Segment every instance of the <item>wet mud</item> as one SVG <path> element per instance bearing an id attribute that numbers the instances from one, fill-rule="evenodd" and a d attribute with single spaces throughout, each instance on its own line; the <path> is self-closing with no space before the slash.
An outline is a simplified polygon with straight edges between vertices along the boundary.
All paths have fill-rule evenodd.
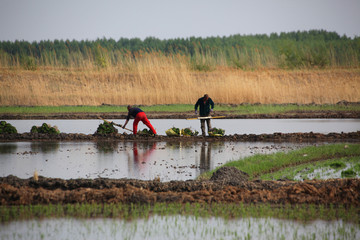
<path id="1" fill-rule="evenodd" d="M 32 133 L 12 134 L 0 134 L 0 142 L 15 141 L 47 141 L 51 140 L 56 141 L 163 141 L 167 142 L 176 141 L 176 142 L 183 141 L 191 141 L 195 142 L 208 141 L 242 141 L 251 142 L 262 141 L 285 142 L 318 142 L 322 141 L 335 142 L 339 141 L 360 142 L 360 131 L 355 132 L 345 133 L 333 133 L 325 134 L 309 132 L 310 133 L 284 133 L 262 134 L 238 134 L 215 137 L 207 136 L 208 137 L 196 136 L 185 136 L 177 137 L 172 136 L 170 137 L 162 135 L 154 136 L 146 136 L 127 134 L 126 133 L 122 134 L 117 133 L 104 135 L 98 134 L 81 134 L 71 133 L 49 134 Z"/>
<path id="2" fill-rule="evenodd" d="M 248 181 L 242 177 L 222 179 L 217 176 L 217 180 L 201 181 L 197 180 L 162 182 L 156 180 L 148 181 L 125 179 L 74 179 L 66 180 L 40 177 L 36 182 L 33 178 L 22 179 L 12 176 L 0 178 L 0 205 L 9 205 L 43 204 L 104 203 L 142 203 L 146 204 L 163 203 L 256 203 L 283 204 L 316 204 L 331 205 L 360 206 L 360 179 L 346 179 L 314 180 L 301 182 L 291 181 L 264 181 L 258 180 Z"/>
<path id="3" fill-rule="evenodd" d="M 360 112 L 356 111 L 330 111 L 325 110 L 321 111 L 299 111 L 282 113 L 270 114 L 238 114 L 220 111 L 216 111 L 215 116 L 225 116 L 225 119 L 293 119 L 316 118 L 334 119 L 351 118 L 360 118 Z M 126 113 L 121 112 L 119 113 L 64 113 L 42 114 L 0 114 L 0 119 L 4 120 L 19 119 L 98 119 L 99 116 L 105 119 L 126 119 L 127 115 Z M 196 117 L 192 111 L 188 111 L 186 112 L 146 112 L 148 119 L 183 119 Z"/>

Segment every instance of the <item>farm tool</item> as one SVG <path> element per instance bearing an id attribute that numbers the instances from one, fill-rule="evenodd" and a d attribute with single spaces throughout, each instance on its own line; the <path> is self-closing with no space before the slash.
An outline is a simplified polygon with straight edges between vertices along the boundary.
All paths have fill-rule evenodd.
<path id="1" fill-rule="evenodd" d="M 188 118 L 185 120 L 195 120 L 208 119 L 223 118 L 225 118 L 225 116 L 209 116 L 205 117 L 200 117 L 192 118 Z"/>
<path id="2" fill-rule="evenodd" d="M 109 121 L 105 119 L 104 119 L 99 116 L 98 118 L 106 122 L 115 126 L 117 126 L 122 128 L 124 127 L 120 124 L 115 123 L 111 121 Z M 132 132 L 132 130 L 127 128 L 123 128 L 125 129 Z"/>

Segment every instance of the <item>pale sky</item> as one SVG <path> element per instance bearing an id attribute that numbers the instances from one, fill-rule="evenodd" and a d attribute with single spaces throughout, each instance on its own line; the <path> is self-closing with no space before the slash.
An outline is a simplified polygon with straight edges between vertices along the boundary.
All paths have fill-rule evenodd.
<path id="1" fill-rule="evenodd" d="M 245 35 L 254 34 L 265 34 L 316 29 L 321 30 L 334 31 L 341 35 L 345 34 L 349 37 L 360 36 L 360 0 L 180 0 L 176 1 L 168 0 L 63 0 L 0 0 L 0 41 L 11 41 L 20 40 L 33 41 L 61 39 L 78 40 L 94 40 L 105 37 L 117 40 L 121 38 L 138 38 L 155 37 L 161 39 L 167 39 L 197 37 L 226 36 L 237 34 Z"/>

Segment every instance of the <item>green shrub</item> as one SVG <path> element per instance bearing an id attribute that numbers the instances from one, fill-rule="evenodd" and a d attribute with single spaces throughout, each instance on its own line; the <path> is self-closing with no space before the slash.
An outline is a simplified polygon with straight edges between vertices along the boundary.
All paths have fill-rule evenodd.
<path id="1" fill-rule="evenodd" d="M 8 123 L 5 121 L 1 121 L 0 124 L 0 134 L 15 133 L 17 133 L 17 129 L 9 123 Z"/>
<path id="2" fill-rule="evenodd" d="M 51 134 L 59 134 L 60 132 L 57 128 L 56 126 L 52 127 L 50 127 L 52 126 L 45 123 L 43 123 L 42 126 L 38 127 L 39 126 L 34 126 L 32 127 L 30 132 L 32 133 L 36 133 Z"/>
<path id="3" fill-rule="evenodd" d="M 112 125 L 114 124 L 109 123 L 104 121 L 103 123 L 99 125 L 96 131 L 97 134 L 107 134 L 118 133 L 118 130 Z"/>

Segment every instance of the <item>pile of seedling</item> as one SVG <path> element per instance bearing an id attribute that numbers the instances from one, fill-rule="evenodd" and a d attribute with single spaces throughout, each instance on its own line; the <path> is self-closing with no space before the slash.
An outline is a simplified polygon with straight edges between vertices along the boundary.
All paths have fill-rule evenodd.
<path id="1" fill-rule="evenodd" d="M 5 121 L 1 121 L 0 124 L 0 134 L 6 134 L 17 133 L 17 129 L 9 123 L 8 123 Z"/>
<path id="2" fill-rule="evenodd" d="M 225 135 L 225 131 L 224 129 L 216 128 L 211 128 L 209 131 L 209 135 L 212 136 L 223 136 Z"/>
<path id="3" fill-rule="evenodd" d="M 166 135 L 169 136 L 196 136 L 200 133 L 198 131 L 194 130 L 190 129 L 192 128 L 187 128 L 181 129 L 174 127 L 172 127 L 166 131 Z"/>
<path id="4" fill-rule="evenodd" d="M 34 133 L 51 134 L 59 134 L 60 132 L 56 126 L 52 127 L 52 126 L 45 123 L 44 123 L 40 126 L 32 126 L 30 133 Z"/>
<path id="5" fill-rule="evenodd" d="M 141 136 L 153 136 L 154 135 L 151 130 L 145 128 L 145 129 L 138 131 L 137 134 Z"/>
<path id="6" fill-rule="evenodd" d="M 106 135 L 110 134 L 114 134 L 118 133 L 118 131 L 114 126 L 113 124 L 105 121 L 103 123 L 99 124 L 99 125 L 95 133 L 96 134 Z"/>

